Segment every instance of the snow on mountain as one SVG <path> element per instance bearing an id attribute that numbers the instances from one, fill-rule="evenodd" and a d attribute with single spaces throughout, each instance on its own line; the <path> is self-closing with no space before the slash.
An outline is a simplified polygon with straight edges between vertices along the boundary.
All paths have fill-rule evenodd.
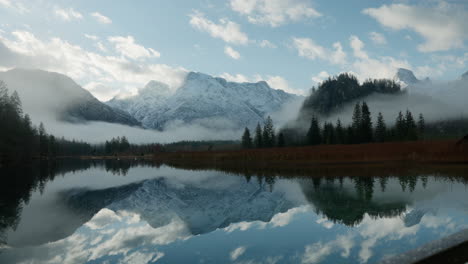
<path id="1" fill-rule="evenodd" d="M 61 74 L 40 70 L 18 69 L 15 69 L 4 72 L 0 72 L 0 80 L 4 82 L 10 91 L 17 91 L 22 102 L 24 112 L 29 114 L 34 122 L 49 120 L 58 120 L 74 122 L 93 121 L 100 121 L 130 125 L 139 125 L 138 121 L 125 112 L 111 107 L 101 102 L 97 99 L 89 92 L 78 85 L 70 78 Z"/>
<path id="2" fill-rule="evenodd" d="M 400 67 L 397 71 L 395 78 L 396 80 L 401 82 L 406 86 L 418 83 L 420 80 L 417 79 L 412 71 L 407 69 L 401 68 Z"/>
<path id="3" fill-rule="evenodd" d="M 160 227 L 168 224 L 175 219 L 181 220 L 187 227 L 191 234 L 202 234 L 226 227 L 234 223 L 258 221 L 269 222 L 277 213 L 283 213 L 291 208 L 301 205 L 296 201 L 292 201 L 288 199 L 283 191 L 271 190 L 269 186 L 264 183 L 260 184 L 255 181 L 247 182 L 242 178 L 222 188 L 218 183 L 209 188 L 210 182 L 204 182 L 208 185 L 189 184 L 182 186 L 175 184 L 164 178 L 159 178 L 133 184 L 101 190 L 80 190 L 72 191 L 64 196 L 67 205 L 77 211 L 81 212 L 89 218 L 103 208 L 108 208 L 114 211 L 123 211 L 135 213 L 139 215 L 154 228 Z"/>
<path id="4" fill-rule="evenodd" d="M 127 112 L 141 122 L 143 126 L 162 130 L 172 123 L 176 122 L 198 124 L 209 127 L 222 127 L 231 126 L 235 127 L 254 126 L 258 122 L 263 122 L 265 117 L 269 114 L 279 111 L 284 104 L 300 97 L 287 93 L 281 90 L 272 89 L 265 81 L 254 83 L 243 83 L 229 82 L 222 78 L 214 77 L 200 73 L 190 72 L 187 76 L 183 85 L 174 92 L 170 91 L 167 85 L 158 82 L 152 81 L 135 96 L 121 99 L 116 97 L 106 103 L 111 106 Z"/>

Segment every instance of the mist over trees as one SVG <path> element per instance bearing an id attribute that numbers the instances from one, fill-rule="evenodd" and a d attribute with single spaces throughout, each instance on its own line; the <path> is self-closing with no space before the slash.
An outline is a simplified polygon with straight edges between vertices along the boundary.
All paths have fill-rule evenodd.
<path id="1" fill-rule="evenodd" d="M 249 129 L 245 128 L 244 133 L 241 140 L 243 148 L 251 148 L 252 146 L 258 148 L 279 147 L 297 145 L 346 144 L 357 144 L 377 142 L 400 141 L 414 141 L 424 139 L 425 128 L 426 126 L 423 114 L 419 114 L 418 122 L 415 120 L 411 111 L 407 110 L 404 115 L 401 110 L 395 119 L 395 125 L 391 127 L 387 125 L 381 112 L 377 113 L 376 123 L 374 126 L 372 112 L 366 102 L 359 102 L 355 104 L 353 112 L 352 123 L 345 127 L 338 118 L 335 124 L 331 122 L 321 123 L 319 119 L 316 115 L 311 116 L 310 125 L 305 135 L 299 136 L 284 129 L 279 131 L 278 135 L 275 134 L 272 119 L 268 116 L 263 128 L 258 124 L 256 128 L 255 136 L 252 143 Z M 302 138 L 299 144 L 297 144 L 298 138 Z M 291 135 L 296 138 L 290 138 Z"/>
<path id="2" fill-rule="evenodd" d="M 367 96 L 373 93 L 392 94 L 404 93 L 400 85 L 394 81 L 386 79 L 372 80 L 371 79 L 367 80 L 361 85 L 354 75 L 347 73 L 342 73 L 337 76 L 331 77 L 321 83 L 317 88 L 313 88 L 313 93 L 305 99 L 300 114 L 309 117 L 314 113 L 321 115 L 327 115 L 335 111 L 341 110 L 345 104 Z"/>
<path id="3" fill-rule="evenodd" d="M 0 163 L 28 159 L 34 157 L 54 157 L 58 155 L 76 155 L 90 153 L 92 149 L 90 144 L 82 142 L 70 141 L 50 135 L 46 131 L 45 127 L 41 122 L 38 128 L 32 124 L 29 115 L 23 113 L 21 101 L 16 90 L 10 94 L 6 85 L 0 80 L 0 119 L 2 122 L 2 129 L 0 129 Z"/>

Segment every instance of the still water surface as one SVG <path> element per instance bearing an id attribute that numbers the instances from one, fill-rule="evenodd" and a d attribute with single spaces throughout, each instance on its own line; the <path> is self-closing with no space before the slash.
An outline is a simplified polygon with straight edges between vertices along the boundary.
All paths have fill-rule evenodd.
<path id="1" fill-rule="evenodd" d="M 9 181 L 1 186 L 0 235 L 0 263 L 316 263 L 375 263 L 468 227 L 467 175 L 406 172 L 395 175 L 373 171 L 373 176 L 352 177 L 344 172 L 332 176 L 316 174 L 309 177 L 285 177 L 279 173 L 236 174 L 213 170 L 187 170 L 161 166 L 98 161 L 68 161 L 63 164 L 43 165 L 27 169 L 2 170 L 2 176 Z"/>

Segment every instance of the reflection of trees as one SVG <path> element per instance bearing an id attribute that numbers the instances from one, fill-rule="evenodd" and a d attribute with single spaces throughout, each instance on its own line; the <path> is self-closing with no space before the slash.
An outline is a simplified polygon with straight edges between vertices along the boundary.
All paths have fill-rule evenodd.
<path id="1" fill-rule="evenodd" d="M 0 243 L 5 241 L 5 233 L 8 228 L 16 229 L 20 219 L 22 208 L 25 204 L 28 204 L 32 193 L 39 190 L 42 193 L 47 183 L 52 180 L 58 175 L 64 175 L 67 173 L 74 173 L 92 168 L 101 167 L 108 168 L 107 166 L 114 168 L 106 170 L 117 175 L 124 175 L 128 172 L 129 168 L 143 164 L 143 166 L 159 166 L 160 164 L 149 162 L 128 160 L 124 162 L 114 163 L 105 162 L 101 160 L 63 159 L 46 161 L 48 160 L 35 161 L 30 164 L 24 164 L 23 166 L 5 167 L 0 168 L 1 181 L 0 188 Z"/>
<path id="2" fill-rule="evenodd" d="M 355 193 L 353 193 L 343 187 L 338 183 L 328 181 L 324 184 L 320 184 L 321 178 L 317 177 L 309 181 L 305 181 L 302 185 L 302 189 L 308 201 L 312 203 L 316 209 L 317 213 L 321 214 L 330 220 L 336 223 L 340 223 L 351 226 L 359 224 L 363 219 L 365 212 L 374 218 L 391 217 L 398 216 L 404 212 L 407 205 L 403 202 L 391 202 L 385 203 L 372 201 L 373 190 L 374 186 L 374 179 L 369 177 L 353 178 Z"/>

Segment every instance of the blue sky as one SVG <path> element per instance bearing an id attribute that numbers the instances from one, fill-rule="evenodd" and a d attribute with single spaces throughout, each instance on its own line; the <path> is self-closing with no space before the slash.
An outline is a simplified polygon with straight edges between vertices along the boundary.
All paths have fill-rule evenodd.
<path id="1" fill-rule="evenodd" d="M 117 94 L 134 94 L 151 79 L 168 83 L 174 90 L 181 83 L 187 71 L 198 71 L 236 81 L 253 81 L 266 80 L 272 87 L 292 92 L 305 93 L 313 86 L 328 76 L 351 71 L 361 80 L 368 78 L 392 78 L 398 67 L 410 68 L 420 78 L 428 76 L 434 79 L 455 79 L 467 70 L 468 50 L 466 46 L 468 9 L 468 1 L 335 1 L 313 0 L 262 0 L 142 1 L 84 0 L 78 1 L 0 0 L 0 71 L 16 67 L 31 67 L 67 74 L 101 100 L 106 100 Z"/>

